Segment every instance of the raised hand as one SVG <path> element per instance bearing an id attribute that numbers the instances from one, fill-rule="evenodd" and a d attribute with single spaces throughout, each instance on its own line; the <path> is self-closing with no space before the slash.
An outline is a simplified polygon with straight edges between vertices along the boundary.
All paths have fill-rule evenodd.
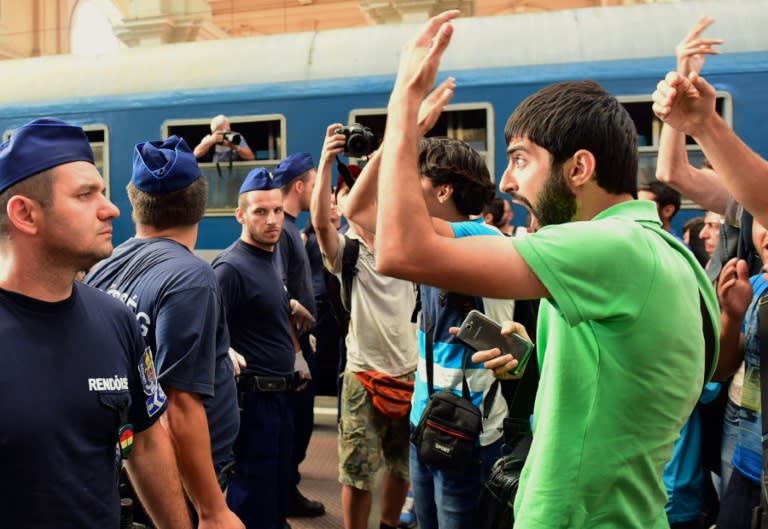
<path id="1" fill-rule="evenodd" d="M 653 111 L 657 117 L 674 128 L 695 137 L 697 132 L 706 121 L 717 116 L 715 106 L 716 93 L 714 88 L 695 72 L 686 77 L 674 72 L 669 72 L 664 80 L 660 81 L 652 96 L 653 102 Z"/>
<path id="2" fill-rule="evenodd" d="M 456 85 L 455 79 L 450 77 L 445 80 L 428 95 L 421 104 L 418 116 L 418 128 L 422 137 L 432 129 L 446 105 L 449 103 L 453 96 Z"/>
<path id="3" fill-rule="evenodd" d="M 753 290 L 749 278 L 749 273 L 746 261 L 733 258 L 726 263 L 723 267 L 718 282 L 717 289 L 718 297 L 720 302 L 721 310 L 730 317 L 741 322 L 748 308 L 753 296 Z"/>
<path id="4" fill-rule="evenodd" d="M 427 94 L 434 84 L 442 55 L 449 44 L 453 31 L 453 25 L 449 22 L 461 13 L 457 10 L 450 10 L 439 14 L 429 20 L 416 38 L 406 43 L 402 50 L 398 74 L 390 101 L 397 101 L 404 96 L 417 97 L 420 102 Z"/>
<path id="5" fill-rule="evenodd" d="M 346 137 L 342 134 L 335 134 L 337 130 L 341 129 L 343 125 L 339 123 L 335 123 L 328 126 L 326 130 L 326 134 L 323 145 L 321 155 L 321 160 L 327 161 L 333 159 L 339 154 L 343 153 Z"/>
<path id="6" fill-rule="evenodd" d="M 680 75 L 687 76 L 692 72 L 700 73 L 705 61 L 706 55 L 716 55 L 720 52 L 712 46 L 723 44 L 723 39 L 708 38 L 706 39 L 701 37 L 702 32 L 708 28 L 714 21 L 714 17 L 704 16 L 698 20 L 687 35 L 676 47 L 677 71 Z"/>

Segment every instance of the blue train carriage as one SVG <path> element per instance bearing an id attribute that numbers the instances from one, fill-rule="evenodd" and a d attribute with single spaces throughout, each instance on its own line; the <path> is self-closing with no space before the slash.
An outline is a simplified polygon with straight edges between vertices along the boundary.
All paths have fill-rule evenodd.
<path id="1" fill-rule="evenodd" d="M 0 66 L 6 81 L 0 88 L 0 129 L 7 137 L 15 127 L 37 116 L 52 115 L 83 125 L 91 140 L 111 198 L 124 213 L 115 221 L 115 243 L 121 242 L 134 233 L 125 187 L 130 176 L 132 149 L 136 142 L 179 134 L 193 146 L 208 132 L 209 119 L 220 112 L 230 117 L 232 129 L 243 134 L 258 157 L 252 161 L 217 166 L 207 161 L 199 165 L 210 181 L 209 209 L 201 227 L 197 251 L 210 258 L 240 234 L 232 215 L 241 178 L 255 166 L 272 167 L 289 152 L 309 151 L 318 159 L 326 125 L 333 122 L 359 122 L 371 128 L 381 138 L 386 118 L 386 106 L 402 43 L 414 34 L 416 25 L 396 25 L 179 44 L 149 49 L 126 49 L 115 55 L 92 57 L 57 56 L 3 62 Z M 721 57 L 709 57 L 704 74 L 719 89 L 718 109 L 750 146 L 763 155 L 768 155 L 766 132 L 768 71 L 768 12 L 760 0 L 724 3 L 690 2 L 584 9 L 535 14 L 458 19 L 453 41 L 443 61 L 441 76 L 454 75 L 458 83 L 457 93 L 433 132 L 466 140 L 485 156 L 492 174 L 498 178 L 506 165 L 503 132 L 505 119 L 523 98 L 546 84 L 563 79 L 594 78 L 622 100 L 638 126 L 642 164 L 638 177 L 642 182 L 653 177 L 660 125 L 652 115 L 650 95 L 659 79 L 674 66 L 673 48 L 698 17 L 710 13 L 718 21 L 708 33 L 726 38 Z M 692 142 L 689 146 L 692 161 L 701 162 L 702 154 Z M 689 208 L 675 219 L 681 224 L 697 210 Z"/>

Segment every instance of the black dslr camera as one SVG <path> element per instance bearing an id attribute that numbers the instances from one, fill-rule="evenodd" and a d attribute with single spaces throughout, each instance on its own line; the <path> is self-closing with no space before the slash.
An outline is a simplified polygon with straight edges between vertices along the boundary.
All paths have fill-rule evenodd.
<path id="1" fill-rule="evenodd" d="M 344 147 L 344 154 L 348 156 L 359 158 L 370 154 L 376 149 L 376 138 L 371 129 L 358 123 L 351 124 L 353 125 L 343 127 L 333 132 L 336 134 L 343 134 L 347 137 Z"/>
<path id="2" fill-rule="evenodd" d="M 241 134 L 230 130 L 225 130 L 227 131 L 222 131 L 222 135 L 224 140 L 228 141 L 228 142 L 236 145 L 240 143 L 241 138 Z"/>

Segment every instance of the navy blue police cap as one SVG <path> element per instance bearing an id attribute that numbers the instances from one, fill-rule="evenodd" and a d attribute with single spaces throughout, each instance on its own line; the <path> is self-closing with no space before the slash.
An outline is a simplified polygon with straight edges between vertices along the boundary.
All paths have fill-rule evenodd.
<path id="1" fill-rule="evenodd" d="M 38 118 L 14 130 L 9 140 L 0 145 L 0 193 L 23 180 L 41 172 L 66 163 L 82 161 L 94 164 L 94 154 L 82 128 L 54 118 Z"/>
<path id="2" fill-rule="evenodd" d="M 311 154 L 304 152 L 298 152 L 290 155 L 281 161 L 275 169 L 274 176 L 281 187 L 289 183 L 294 179 L 309 170 L 315 167 Z"/>
<path id="3" fill-rule="evenodd" d="M 131 182 L 137 189 L 150 194 L 166 193 L 178 190 L 188 186 L 200 177 L 201 173 L 196 158 L 185 140 L 174 135 L 164 140 L 150 141 L 137 144 L 134 149 L 133 164 L 133 170 Z"/>
<path id="4" fill-rule="evenodd" d="M 270 190 L 279 188 L 280 186 L 276 178 L 265 168 L 261 167 L 252 170 L 249 172 L 240 188 L 239 193 L 241 195 L 248 192 L 258 190 Z"/>

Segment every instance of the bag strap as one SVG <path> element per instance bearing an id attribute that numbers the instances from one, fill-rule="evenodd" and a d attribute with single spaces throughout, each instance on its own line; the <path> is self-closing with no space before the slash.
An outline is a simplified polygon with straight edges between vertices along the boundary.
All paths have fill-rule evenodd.
<path id="1" fill-rule="evenodd" d="M 434 377 L 433 373 L 434 359 L 433 355 L 434 335 L 434 327 L 426 306 L 426 304 L 422 304 L 422 317 L 425 323 L 424 334 L 425 332 L 425 348 L 428 394 L 432 395 L 434 391 Z M 493 401 L 497 392 L 499 381 L 495 380 L 484 397 L 483 404 L 483 418 L 487 419 L 490 413 Z M 462 398 L 471 400 L 469 388 L 465 372 L 469 356 L 468 348 L 464 346 L 462 358 Z M 450 293 L 443 291 L 440 296 L 444 298 Z"/>
<path id="2" fill-rule="evenodd" d="M 357 274 L 357 270 L 356 266 L 359 255 L 359 248 L 360 244 L 359 240 L 351 238 L 344 234 L 345 243 L 342 255 L 341 286 L 341 302 L 348 313 L 351 309 L 351 294 L 353 278 Z"/>
<path id="3" fill-rule="evenodd" d="M 424 329 L 425 337 L 425 349 L 428 392 L 428 396 L 434 392 L 433 373 L 433 325 L 430 317 L 425 307 L 422 307 L 422 317 L 424 320 L 425 325 Z"/>
<path id="4" fill-rule="evenodd" d="M 705 340 L 705 358 L 704 385 L 706 386 L 710 375 L 714 369 L 714 363 L 717 337 L 712 320 L 708 311 L 703 294 L 699 289 L 700 307 L 702 318 L 702 330 Z"/>
<path id="5" fill-rule="evenodd" d="M 531 428 L 530 420 L 539 379 L 538 369 L 529 365 L 520 380 L 510 381 L 514 386 L 507 396 L 508 413 L 503 423 L 503 436 L 505 444 L 519 454 L 525 454 L 530 443 L 530 439 L 524 442 L 525 439 L 530 438 Z"/>

